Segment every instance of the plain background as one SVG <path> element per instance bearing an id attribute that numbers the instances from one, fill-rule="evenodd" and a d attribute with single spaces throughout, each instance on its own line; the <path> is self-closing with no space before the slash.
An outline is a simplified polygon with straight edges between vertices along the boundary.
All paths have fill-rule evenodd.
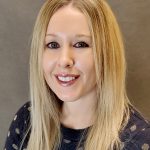
<path id="1" fill-rule="evenodd" d="M 36 17 L 39 10 L 44 1 L 40 0 L 39 1 L 35 0 L 12 0 L 14 1 L 6 0 L 0 0 L 0 149 L 2 149 L 4 145 L 5 140 L 9 126 L 16 112 L 25 102 L 29 100 L 29 85 L 28 81 L 29 71 L 29 62 L 30 45 L 32 33 L 33 28 Z M 125 47 L 126 51 L 126 57 L 128 66 L 127 73 L 127 87 L 128 95 L 130 99 L 133 103 L 144 115 L 146 117 L 150 119 L 150 53 L 150 0 L 108 0 L 118 20 L 121 29 L 123 34 Z"/>

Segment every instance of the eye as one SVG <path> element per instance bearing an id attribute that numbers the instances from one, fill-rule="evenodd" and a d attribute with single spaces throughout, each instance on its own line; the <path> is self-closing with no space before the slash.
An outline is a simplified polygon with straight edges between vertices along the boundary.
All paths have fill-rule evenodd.
<path id="1" fill-rule="evenodd" d="M 85 48 L 90 46 L 86 43 L 84 42 L 77 42 L 77 43 L 73 45 L 73 47 L 78 48 Z"/>
<path id="2" fill-rule="evenodd" d="M 56 42 L 51 42 L 47 44 L 46 43 L 46 47 L 50 49 L 56 49 L 60 47 L 60 45 Z"/>

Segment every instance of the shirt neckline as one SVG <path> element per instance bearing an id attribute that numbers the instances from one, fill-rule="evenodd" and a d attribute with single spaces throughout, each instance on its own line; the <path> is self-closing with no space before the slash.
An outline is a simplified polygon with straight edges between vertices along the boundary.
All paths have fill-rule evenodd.
<path id="1" fill-rule="evenodd" d="M 82 135 L 84 134 L 83 139 L 84 141 L 86 139 L 86 135 L 88 130 L 90 127 L 89 127 L 82 129 L 75 129 L 69 128 L 65 126 L 62 124 L 61 125 L 61 131 L 63 138 L 68 140 L 75 141 L 75 142 L 79 141 Z"/>

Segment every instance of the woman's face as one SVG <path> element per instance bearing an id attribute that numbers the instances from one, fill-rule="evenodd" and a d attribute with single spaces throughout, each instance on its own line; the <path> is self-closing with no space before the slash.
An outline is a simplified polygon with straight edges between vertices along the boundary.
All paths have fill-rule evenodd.
<path id="1" fill-rule="evenodd" d="M 95 73 L 93 56 L 92 49 L 92 44 L 91 37 L 88 25 L 86 18 L 83 13 L 76 9 L 70 6 L 67 6 L 60 9 L 54 14 L 50 20 L 47 30 L 45 41 L 45 50 L 43 54 L 43 67 L 45 79 L 47 83 L 53 92 L 57 95 L 60 100 L 69 102 L 74 101 L 85 98 L 91 98 L 95 96 L 96 86 L 96 80 Z"/>

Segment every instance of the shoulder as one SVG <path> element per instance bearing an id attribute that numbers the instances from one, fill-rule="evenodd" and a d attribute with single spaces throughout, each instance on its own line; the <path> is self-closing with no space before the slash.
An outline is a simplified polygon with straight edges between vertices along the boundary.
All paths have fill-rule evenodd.
<path id="1" fill-rule="evenodd" d="M 15 115 L 13 120 L 12 121 L 10 126 L 9 129 L 5 144 L 5 148 L 9 150 L 13 149 L 17 149 L 20 145 L 23 138 L 25 134 L 27 129 L 28 129 L 30 122 L 30 105 L 31 105 L 29 101 L 27 102 L 22 106 L 19 109 Z"/>
<path id="2" fill-rule="evenodd" d="M 14 126 L 18 127 L 22 132 L 25 126 L 27 126 L 30 120 L 30 110 L 31 106 L 29 101 L 27 102 L 20 107 L 16 113 L 10 127 L 13 126 L 14 128 Z"/>
<path id="3" fill-rule="evenodd" d="M 124 150 L 149 150 L 150 148 L 150 122 L 143 117 L 136 109 L 132 108 L 130 108 L 130 117 L 127 125 L 121 134 L 121 140 L 124 146 Z"/>

